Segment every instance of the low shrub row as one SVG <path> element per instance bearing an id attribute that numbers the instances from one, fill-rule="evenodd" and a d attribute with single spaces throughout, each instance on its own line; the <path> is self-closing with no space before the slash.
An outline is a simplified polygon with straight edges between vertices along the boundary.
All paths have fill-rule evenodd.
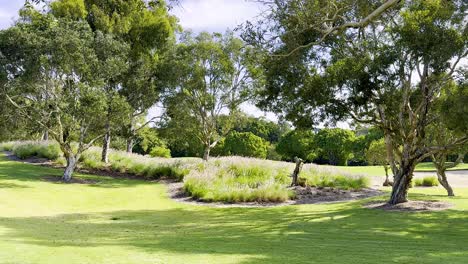
<path id="1" fill-rule="evenodd" d="M 289 187 L 291 180 L 290 176 L 295 165 L 291 163 L 240 157 L 230 157 L 214 158 L 207 162 L 203 162 L 198 158 L 154 158 L 137 154 L 131 154 L 121 151 L 111 150 L 109 154 L 110 165 L 101 162 L 101 148 L 93 147 L 82 154 L 79 166 L 83 168 L 108 170 L 135 175 L 148 179 L 168 178 L 184 182 L 184 189 L 186 193 L 197 199 L 209 202 L 215 201 L 232 203 L 239 202 L 282 202 L 294 198 L 295 194 Z M 369 181 L 367 177 L 349 175 L 338 169 L 310 164 L 306 164 L 299 180 L 304 186 L 321 187 L 330 187 L 349 190 L 358 190 L 369 186 Z M 33 156 L 47 158 L 65 165 L 65 161 L 57 144 L 52 142 L 10 142 L 0 144 L 0 150 L 11 150 L 14 154 L 23 159 Z"/>
<path id="2" fill-rule="evenodd" d="M 263 166 L 259 161 L 255 159 L 236 157 L 225 157 L 214 160 L 212 160 L 189 173 L 184 180 L 184 188 L 187 193 L 193 197 L 200 200 L 209 202 L 216 201 L 232 203 L 239 202 L 282 202 L 294 197 L 294 193 L 287 188 L 290 181 L 289 174 L 289 170 L 281 167 L 268 161 L 262 160 Z"/>
<path id="3" fill-rule="evenodd" d="M 8 142 L 0 144 L 0 150 L 5 151 L 12 151 L 14 155 L 21 159 L 26 159 L 32 157 L 43 158 L 51 160 L 55 160 L 59 158 L 61 154 L 60 147 L 56 143 L 49 141 L 43 141 L 39 142 L 35 141 L 24 141 L 22 142 Z"/>

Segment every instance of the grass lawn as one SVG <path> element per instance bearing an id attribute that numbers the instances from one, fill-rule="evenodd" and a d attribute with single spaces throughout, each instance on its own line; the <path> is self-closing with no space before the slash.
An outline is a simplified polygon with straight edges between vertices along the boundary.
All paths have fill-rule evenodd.
<path id="1" fill-rule="evenodd" d="M 382 166 L 335 166 L 337 167 L 351 173 L 361 173 L 366 174 L 372 176 L 384 176 L 385 172 Z M 417 165 L 415 171 L 419 172 L 428 171 L 436 171 L 434 166 L 432 162 L 425 162 Z M 468 163 L 462 163 L 457 166 L 457 167 L 449 169 L 450 170 L 468 170 Z M 391 174 L 391 171 L 388 172 Z"/>
<path id="2" fill-rule="evenodd" d="M 99 263 L 243 263 L 410 263 L 468 263 L 468 188 L 456 189 L 458 196 L 449 200 L 456 206 L 452 209 L 440 212 L 420 213 L 388 212 L 361 208 L 359 202 L 313 205 L 287 206 L 271 208 L 213 208 L 181 204 L 167 198 L 165 186 L 161 184 L 132 180 L 118 180 L 102 177 L 77 175 L 101 181 L 95 184 L 62 184 L 43 181 L 41 177 L 61 174 L 60 170 L 9 161 L 0 153 L 0 263 L 68 264 Z M 418 188 L 411 190 L 413 199 L 446 199 L 443 188 Z"/>

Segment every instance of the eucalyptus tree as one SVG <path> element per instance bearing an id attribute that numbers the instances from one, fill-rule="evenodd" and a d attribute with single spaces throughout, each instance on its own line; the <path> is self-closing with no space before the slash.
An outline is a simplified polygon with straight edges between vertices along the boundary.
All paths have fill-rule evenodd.
<path id="1" fill-rule="evenodd" d="M 157 1 L 131 0 L 127 1 L 115 0 L 59 0 L 51 3 L 52 11 L 56 16 L 87 21 L 94 32 L 96 38 L 101 36 L 100 41 L 104 41 L 103 44 L 113 44 L 105 48 L 98 50 L 99 58 L 108 68 L 107 81 L 107 99 L 109 104 L 108 113 L 106 120 L 107 132 L 103 142 L 102 161 L 107 162 L 112 130 L 120 130 L 124 127 L 122 134 L 127 138 L 127 151 L 132 152 L 135 137 L 138 131 L 154 120 L 144 121 L 148 111 L 159 99 L 160 92 L 165 88 L 164 80 L 167 76 L 158 69 L 164 54 L 174 43 L 174 32 L 176 28 L 176 18 L 168 13 L 169 6 L 163 1 Z M 128 113 L 128 118 L 120 120 L 120 124 L 115 122 L 115 113 L 120 113 L 124 105 L 121 101 L 120 95 L 125 98 L 132 111 Z M 119 102 L 116 107 L 112 107 L 115 100 Z"/>
<path id="2" fill-rule="evenodd" d="M 294 0 L 290 1 L 271 1 L 272 10 L 262 24 L 255 26 L 249 23 L 243 37 L 251 43 L 257 43 L 268 55 L 263 64 L 266 70 L 267 86 L 260 94 L 263 99 L 259 104 L 263 108 L 281 113 L 300 126 L 311 126 L 320 121 L 333 121 L 351 118 L 358 122 L 376 126 L 384 132 L 388 158 L 394 177 L 394 183 L 389 204 L 405 202 L 415 166 L 418 162 L 444 148 L 454 148 L 467 141 L 468 137 L 464 136 L 446 146 L 429 145 L 425 139 L 427 127 L 433 120 L 433 101 L 440 96 L 441 87 L 455 79 L 466 82 L 460 62 L 467 56 L 467 1 L 421 1 L 387 1 L 383 2 L 367 1 L 322 1 Z M 266 39 L 271 34 L 274 38 Z"/>
<path id="3" fill-rule="evenodd" d="M 139 122 L 141 116 L 146 116 L 149 109 L 159 101 L 160 94 L 166 87 L 165 81 L 167 76 L 159 69 L 165 54 L 175 44 L 174 31 L 178 29 L 176 24 L 177 19 L 168 12 L 169 7 L 165 1 L 157 1 L 131 0 L 127 1 L 113 0 L 84 0 L 87 12 L 87 20 L 93 30 L 114 34 L 130 46 L 130 51 L 127 58 L 128 64 L 128 69 L 123 75 L 121 79 L 119 93 L 125 97 L 132 109 L 127 122 L 125 122 L 125 134 L 127 138 L 127 151 L 131 153 L 137 132 L 154 120 Z"/>
<path id="4" fill-rule="evenodd" d="M 66 160 L 67 164 L 63 177 L 63 181 L 69 181 L 83 152 L 104 136 L 105 132 L 102 120 L 106 118 L 105 81 L 100 74 L 103 70 L 94 48 L 96 44 L 93 32 L 87 22 L 59 18 L 49 13 L 37 11 L 32 6 L 28 5 L 20 11 L 20 18 L 14 26 L 0 32 L 0 54 L 6 63 L 2 69 L 7 77 L 4 92 L 6 98 L 17 114 L 27 118 L 29 122 L 47 130 L 52 138 L 58 142 Z"/>
<path id="5" fill-rule="evenodd" d="M 256 77 L 258 73 L 254 63 L 252 50 L 239 39 L 234 37 L 232 32 L 228 32 L 224 35 L 216 34 L 202 33 L 194 37 L 188 32 L 181 37 L 181 43 L 175 52 L 174 67 L 176 71 L 177 79 L 175 83 L 177 87 L 169 96 L 166 102 L 168 109 L 168 115 L 178 123 L 181 128 L 190 130 L 192 135 L 198 139 L 204 148 L 203 159 L 208 160 L 211 149 L 233 128 L 233 121 L 239 111 L 239 105 L 247 101 L 259 81 Z"/>

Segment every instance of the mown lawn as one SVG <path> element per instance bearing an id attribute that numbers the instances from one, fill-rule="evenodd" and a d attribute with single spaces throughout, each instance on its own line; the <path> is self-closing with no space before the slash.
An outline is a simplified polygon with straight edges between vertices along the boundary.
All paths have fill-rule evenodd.
<path id="1" fill-rule="evenodd" d="M 132 180 L 118 180 L 94 176 L 80 176 L 100 181 L 95 184 L 63 184 L 44 181 L 41 177 L 61 174 L 59 170 L 8 161 L 4 156 L 0 156 L 0 263 L 68 263 L 113 263 L 265 263 L 468 263 L 468 188 L 455 190 L 459 196 L 449 200 L 456 205 L 453 209 L 441 212 L 421 213 L 403 213 L 364 209 L 360 207 L 360 202 L 315 205 L 285 206 L 273 208 L 213 208 L 181 204 L 167 198 L 165 186 L 161 184 Z M 433 188 L 412 189 L 412 199 L 446 199 L 443 189 Z"/>
<path id="2" fill-rule="evenodd" d="M 366 174 L 370 176 L 384 176 L 385 174 L 384 168 L 381 166 L 335 166 L 335 167 L 339 168 L 351 173 L 362 173 Z M 423 162 L 425 163 L 421 163 L 416 166 L 416 172 L 433 171 L 435 172 L 436 170 L 432 162 Z M 468 170 L 468 163 L 463 163 L 453 168 L 448 169 L 450 170 Z M 391 174 L 390 170 L 389 173 Z"/>

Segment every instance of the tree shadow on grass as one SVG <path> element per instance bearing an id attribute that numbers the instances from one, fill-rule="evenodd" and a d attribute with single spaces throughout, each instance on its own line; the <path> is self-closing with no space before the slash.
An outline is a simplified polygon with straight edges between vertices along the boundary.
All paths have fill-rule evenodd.
<path id="1" fill-rule="evenodd" d="M 0 180 L 10 180 L 34 182 L 35 181 L 49 181 L 58 184 L 67 184 L 59 181 L 63 173 L 63 169 L 42 166 L 7 160 L 5 156 L 0 156 Z M 130 179 L 120 178 L 116 179 L 108 176 L 101 176 L 76 172 L 73 177 L 79 179 L 83 180 L 83 183 L 70 183 L 73 184 L 85 184 L 92 187 L 103 188 L 112 188 L 129 187 L 144 184 L 151 184 L 147 181 L 136 179 Z M 51 180 L 54 176 L 58 180 Z"/>
<path id="2" fill-rule="evenodd" d="M 465 263 L 468 258 L 466 247 L 468 240 L 468 214 L 463 211 L 449 210 L 440 212 L 420 213 L 406 213 L 381 211 L 361 208 L 357 202 L 340 205 L 336 205 L 328 209 L 321 207 L 323 211 L 305 206 L 288 206 L 273 208 L 182 208 L 163 210 L 120 211 L 91 214 L 68 214 L 51 217 L 0 218 L 0 226 L 6 227 L 9 232 L 5 235 L 14 242 L 19 239 L 24 243 L 53 247 L 85 247 L 118 246 L 154 254 L 165 252 L 173 253 L 170 263 L 177 262 L 177 255 L 196 254 L 231 254 L 247 256 L 240 263 L 381 263 L 389 262 L 420 263 Z"/>

